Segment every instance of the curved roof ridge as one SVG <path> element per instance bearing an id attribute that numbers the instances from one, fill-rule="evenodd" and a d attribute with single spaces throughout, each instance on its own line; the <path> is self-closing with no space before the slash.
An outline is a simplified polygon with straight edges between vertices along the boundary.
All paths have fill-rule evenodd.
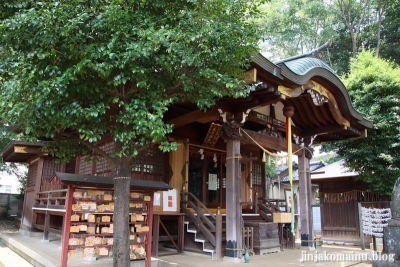
<path id="1" fill-rule="evenodd" d="M 274 62 L 275 65 L 279 65 L 284 63 L 290 61 L 303 58 L 307 58 L 312 57 L 317 58 L 322 60 L 323 57 L 321 51 L 325 49 L 330 47 L 332 44 L 332 42 L 330 38 L 328 41 L 319 47 L 314 50 L 298 55 L 294 56 L 284 59 Z"/>

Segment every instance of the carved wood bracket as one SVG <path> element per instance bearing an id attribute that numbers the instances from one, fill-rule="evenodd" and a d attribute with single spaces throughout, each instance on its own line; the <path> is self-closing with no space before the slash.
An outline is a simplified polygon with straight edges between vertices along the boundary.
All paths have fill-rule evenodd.
<path id="1" fill-rule="evenodd" d="M 226 140 L 233 139 L 241 139 L 242 137 L 239 131 L 240 125 L 233 120 L 229 122 L 225 122 L 222 126 L 222 130 L 221 128 L 220 135 L 221 137 Z"/>

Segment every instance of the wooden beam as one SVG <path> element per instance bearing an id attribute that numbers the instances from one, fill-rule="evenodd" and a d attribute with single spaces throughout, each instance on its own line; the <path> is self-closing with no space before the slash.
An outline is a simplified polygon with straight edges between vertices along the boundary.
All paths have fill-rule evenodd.
<path id="1" fill-rule="evenodd" d="M 22 153 L 26 154 L 28 153 L 33 154 L 42 153 L 40 149 L 36 147 L 20 146 L 16 146 L 18 145 L 14 146 L 14 152 L 17 153 Z"/>
<path id="2" fill-rule="evenodd" d="M 248 130 L 246 128 L 245 132 L 253 139 L 256 140 L 258 144 L 265 148 L 277 151 L 287 151 L 287 149 L 286 140 L 283 140 L 269 136 L 254 131 Z M 255 143 L 244 135 L 243 136 L 240 140 L 242 144 L 251 144 L 255 145 Z M 302 147 L 298 145 L 294 144 L 292 144 L 293 150 L 295 155 L 301 155 L 301 151 L 299 151 Z"/>
<path id="3" fill-rule="evenodd" d="M 278 130 L 282 131 L 286 131 L 286 123 L 278 120 L 269 116 L 263 114 L 252 110 L 249 114 L 246 121 L 250 121 L 255 122 L 259 124 L 264 125 L 267 127 L 268 125 L 273 126 L 275 126 Z M 302 130 L 292 125 L 292 132 L 297 135 L 301 135 L 300 134 Z"/>
<path id="4" fill-rule="evenodd" d="M 339 125 L 340 124 L 346 126 L 350 127 L 350 122 L 343 117 L 338 107 L 338 103 L 337 103 L 335 98 L 334 98 L 333 94 L 328 91 L 329 98 L 328 105 L 330 111 L 332 115 Z"/>
<path id="5" fill-rule="evenodd" d="M 275 93 L 270 96 L 256 98 L 255 100 L 251 102 L 247 102 L 240 105 L 241 106 L 237 108 L 237 111 L 244 111 L 248 109 L 254 109 L 259 108 L 273 104 L 274 104 L 282 100 L 283 100 L 282 96 Z"/>
<path id="6" fill-rule="evenodd" d="M 197 122 L 205 123 L 219 120 L 220 115 L 219 114 L 217 110 L 217 107 L 212 107 L 205 112 L 201 110 L 196 110 L 192 112 L 183 115 L 175 118 L 167 122 L 169 124 L 174 124 L 175 129 L 191 123 L 194 122 L 199 121 Z"/>
<path id="7" fill-rule="evenodd" d="M 355 227 L 323 227 L 323 230 L 326 231 L 347 231 L 356 232 L 357 230 L 357 228 Z"/>
<path id="8" fill-rule="evenodd" d="M 312 136 L 319 134 L 325 134 L 337 132 L 344 130 L 346 130 L 346 126 L 339 125 L 335 124 L 336 125 L 329 125 L 313 129 L 308 130 L 304 130 L 300 131 L 298 135 L 303 137 L 307 137 Z"/>
<path id="9" fill-rule="evenodd" d="M 240 159 L 240 163 L 242 163 L 254 161 L 258 160 L 258 157 L 251 157 L 247 158 L 244 158 Z"/>
<path id="10" fill-rule="evenodd" d="M 253 68 L 249 70 L 246 73 L 245 80 L 247 84 L 252 84 L 256 82 L 257 80 L 257 69 L 255 68 Z"/>

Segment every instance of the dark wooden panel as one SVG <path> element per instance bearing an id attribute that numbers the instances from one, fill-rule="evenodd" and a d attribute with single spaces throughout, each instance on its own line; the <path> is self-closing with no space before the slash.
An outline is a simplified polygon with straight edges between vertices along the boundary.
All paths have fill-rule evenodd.
<path id="1" fill-rule="evenodd" d="M 356 232 L 357 230 L 357 228 L 353 227 L 323 227 L 323 230 L 326 231 L 337 231 Z"/>

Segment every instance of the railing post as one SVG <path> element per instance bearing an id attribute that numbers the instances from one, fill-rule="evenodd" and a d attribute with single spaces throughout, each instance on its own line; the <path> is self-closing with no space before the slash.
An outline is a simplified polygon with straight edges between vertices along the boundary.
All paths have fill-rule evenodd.
<path id="1" fill-rule="evenodd" d="M 51 204 L 51 200 L 52 194 L 53 193 L 49 192 L 47 198 L 47 204 L 46 205 L 48 209 Z"/>
<path id="2" fill-rule="evenodd" d="M 216 239 L 215 245 L 216 253 L 216 259 L 222 259 L 222 216 L 220 207 L 218 207 L 216 215 L 216 235 L 215 239 Z"/>
<path id="3" fill-rule="evenodd" d="M 47 210 L 45 216 L 44 228 L 43 235 L 43 239 L 44 241 L 48 241 L 49 229 L 50 214 L 49 214 Z M 51 203 L 50 201 L 51 201 L 52 194 L 50 191 L 47 195 L 47 202 L 46 206 L 48 209 Z"/>
<path id="4" fill-rule="evenodd" d="M 255 192 L 254 204 L 254 208 L 256 215 L 258 212 L 258 207 L 259 209 L 258 204 L 258 200 L 259 202 L 258 197 L 258 192 Z"/>
<path id="5" fill-rule="evenodd" d="M 45 216 L 44 228 L 43 235 L 43 241 L 49 241 L 49 227 L 50 215 L 47 210 Z"/>
<path id="6" fill-rule="evenodd" d="M 203 224 L 202 222 L 201 215 L 203 214 L 202 209 L 202 208 L 199 202 L 198 201 L 196 208 L 196 224 L 199 229 L 201 223 L 202 224 Z"/>
<path id="7" fill-rule="evenodd" d="M 187 203 L 188 197 L 185 191 L 186 190 L 185 186 L 182 187 L 181 196 L 181 203 L 180 203 L 181 212 L 185 212 L 185 211 L 187 208 Z"/>

